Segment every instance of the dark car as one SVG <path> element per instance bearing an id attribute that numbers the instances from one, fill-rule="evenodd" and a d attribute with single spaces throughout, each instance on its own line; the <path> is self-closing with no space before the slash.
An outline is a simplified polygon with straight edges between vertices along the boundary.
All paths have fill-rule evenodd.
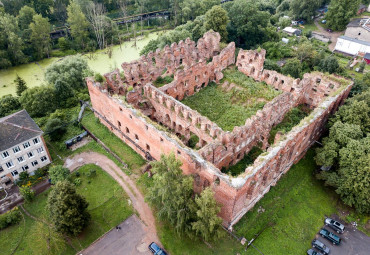
<path id="1" fill-rule="evenodd" d="M 329 246 L 328 248 L 325 244 L 320 241 L 316 239 L 315 238 L 312 242 L 312 247 L 317 248 L 317 249 L 325 254 L 329 254 L 330 252 Z"/>
<path id="2" fill-rule="evenodd" d="M 333 32 L 332 29 L 327 29 L 328 32 L 331 33 Z"/>
<path id="3" fill-rule="evenodd" d="M 307 252 L 308 255 L 321 255 L 323 254 L 312 249 L 309 249 Z"/>
<path id="4" fill-rule="evenodd" d="M 336 235 L 329 231 L 323 228 L 323 229 L 320 230 L 319 234 L 323 237 L 327 239 L 333 243 L 334 244 L 339 245 L 341 241 L 341 238 L 340 238 Z"/>
<path id="5" fill-rule="evenodd" d="M 330 218 L 326 218 L 325 221 L 325 225 L 326 225 L 333 229 L 338 233 L 343 233 L 345 228 L 344 225 L 339 222 L 334 220 Z"/>
<path id="6" fill-rule="evenodd" d="M 167 255 L 167 253 L 154 242 L 153 242 L 148 246 L 150 247 L 148 247 L 151 252 L 155 255 Z"/>

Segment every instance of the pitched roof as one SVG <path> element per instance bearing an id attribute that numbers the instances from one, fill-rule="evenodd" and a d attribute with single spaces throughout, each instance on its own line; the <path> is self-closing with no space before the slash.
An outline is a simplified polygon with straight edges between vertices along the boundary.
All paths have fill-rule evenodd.
<path id="1" fill-rule="evenodd" d="M 6 150 L 18 144 L 40 135 L 43 133 L 43 132 L 29 115 L 25 109 L 21 111 L 17 112 L 8 116 L 0 118 L 0 151 Z"/>
<path id="2" fill-rule="evenodd" d="M 370 42 L 360 40 L 356 39 L 346 36 L 341 36 L 338 38 L 350 41 L 364 45 L 369 46 L 370 46 Z"/>

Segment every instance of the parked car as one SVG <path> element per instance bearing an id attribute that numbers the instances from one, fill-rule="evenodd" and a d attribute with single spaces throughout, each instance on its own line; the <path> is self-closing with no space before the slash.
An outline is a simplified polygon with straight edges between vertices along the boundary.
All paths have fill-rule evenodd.
<path id="1" fill-rule="evenodd" d="M 154 242 L 153 242 L 148 246 L 150 247 L 148 247 L 151 252 L 155 255 L 167 255 L 167 253 Z"/>
<path id="2" fill-rule="evenodd" d="M 315 238 L 312 242 L 312 246 L 313 248 L 317 248 L 317 249 L 325 254 L 329 254 L 330 253 L 330 249 L 325 244 L 320 241 L 316 239 Z"/>
<path id="3" fill-rule="evenodd" d="M 308 255 L 321 255 L 323 254 L 312 249 L 309 249 L 307 252 Z"/>
<path id="4" fill-rule="evenodd" d="M 336 235 L 329 231 L 323 228 L 323 229 L 320 230 L 319 234 L 323 237 L 327 239 L 333 243 L 334 244 L 339 245 L 341 242 L 341 238 L 340 238 Z"/>
<path id="5" fill-rule="evenodd" d="M 325 221 L 325 225 L 326 225 L 333 229 L 338 233 L 343 233 L 345 228 L 344 225 L 339 222 L 334 220 L 330 218 L 326 218 Z"/>
<path id="6" fill-rule="evenodd" d="M 331 32 L 332 34 L 333 30 L 328 28 L 327 30 L 330 34 Z"/>

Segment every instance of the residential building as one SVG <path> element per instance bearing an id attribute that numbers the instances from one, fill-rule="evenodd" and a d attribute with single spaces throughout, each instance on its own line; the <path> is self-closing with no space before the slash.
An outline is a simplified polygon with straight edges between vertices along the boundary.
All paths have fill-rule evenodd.
<path id="1" fill-rule="evenodd" d="M 42 136 L 43 132 L 29 115 L 25 109 L 0 119 L 0 177 L 3 181 L 8 180 L 6 182 L 18 180 L 20 173 L 26 171 L 31 175 L 39 168 L 46 166 L 52 161 L 44 140 Z"/>
<path id="2" fill-rule="evenodd" d="M 337 41 L 334 51 L 346 54 L 352 56 L 361 55 L 359 56 L 364 56 L 366 53 L 370 53 L 370 42 L 360 40 L 356 39 L 346 36 L 340 36 Z"/>
<path id="3" fill-rule="evenodd" d="M 347 28 L 345 32 L 345 36 L 355 39 L 363 41 L 370 42 L 370 18 L 358 18 L 360 19 L 355 19 L 350 22 L 347 26 Z"/>

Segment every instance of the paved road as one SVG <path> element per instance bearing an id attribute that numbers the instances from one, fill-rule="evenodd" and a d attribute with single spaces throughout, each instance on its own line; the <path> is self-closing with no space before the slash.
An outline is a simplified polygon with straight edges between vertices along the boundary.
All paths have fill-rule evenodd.
<path id="1" fill-rule="evenodd" d="M 370 237 L 355 228 L 350 224 L 345 224 L 345 232 L 342 234 L 337 234 L 342 240 L 340 246 L 334 245 L 329 241 L 318 235 L 316 237 L 330 248 L 330 254 L 335 255 L 370 255 Z M 332 232 L 336 234 L 336 232 L 327 226 L 322 226 Z M 338 216 L 333 215 L 332 218 L 339 220 Z"/>
<path id="2" fill-rule="evenodd" d="M 66 159 L 64 166 L 68 168 L 72 171 L 84 165 L 89 164 L 95 164 L 99 166 L 116 180 L 129 196 L 134 208 L 139 214 L 140 218 L 143 222 L 143 229 L 145 234 L 142 239 L 141 244 L 147 248 L 149 244 L 154 241 L 160 245 L 160 242 L 156 232 L 155 219 L 151 210 L 147 203 L 144 201 L 144 197 L 138 189 L 135 184 L 114 162 L 104 155 L 94 152 L 85 152 Z"/>
<path id="3" fill-rule="evenodd" d="M 79 254 L 86 255 L 102 255 L 106 254 L 113 255 L 130 255 L 143 254 L 148 255 L 152 254 L 148 249 L 147 245 L 145 245 L 140 241 L 145 237 L 144 225 L 136 215 L 133 215 L 120 224 L 121 229 L 118 232 L 115 228 L 110 231 L 100 239 L 91 245 L 86 249 Z"/>

